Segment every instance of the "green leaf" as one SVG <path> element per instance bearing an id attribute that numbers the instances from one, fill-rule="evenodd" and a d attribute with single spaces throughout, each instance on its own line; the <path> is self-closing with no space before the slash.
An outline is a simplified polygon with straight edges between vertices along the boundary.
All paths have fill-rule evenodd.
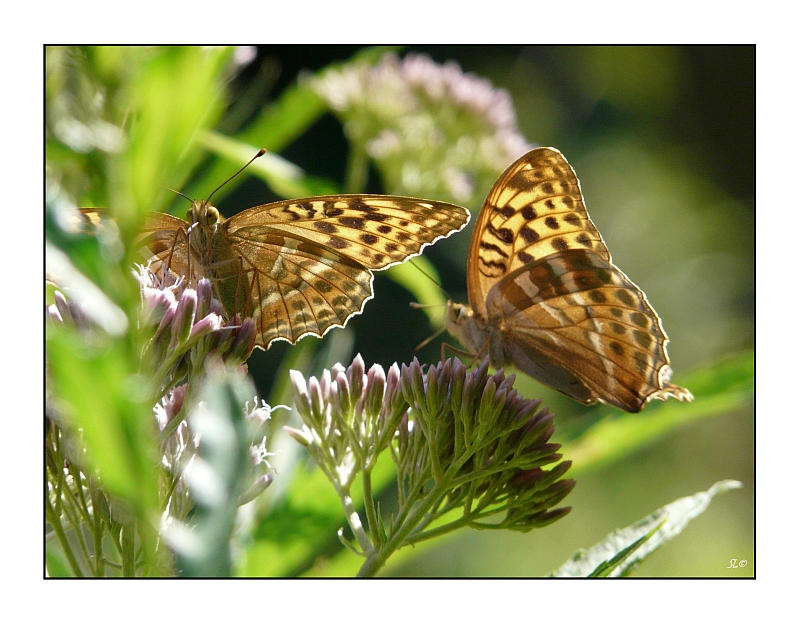
<path id="1" fill-rule="evenodd" d="M 155 421 L 152 414 L 153 399 L 144 380 L 127 366 L 131 360 L 122 340 L 99 337 L 92 344 L 68 327 L 48 323 L 46 327 L 46 343 L 49 367 L 52 374 L 54 394 L 58 397 L 56 404 L 63 411 L 72 430 L 82 432 L 81 440 L 85 444 L 88 469 L 97 471 L 103 485 L 113 494 L 131 503 L 143 517 L 157 514 L 157 470 Z"/>
<path id="2" fill-rule="evenodd" d="M 308 81 L 300 79 L 295 83 L 287 88 L 273 104 L 264 108 L 259 116 L 244 130 L 235 135 L 236 139 L 245 142 L 254 143 L 273 152 L 279 152 L 304 132 L 328 110 L 327 104 L 308 86 Z M 376 61 L 393 48 L 383 47 L 374 47 L 358 51 L 349 61 L 333 63 L 319 71 L 317 75 L 334 68 L 338 68 L 348 63 L 364 61 L 369 62 Z"/>
<path id="3" fill-rule="evenodd" d="M 600 564 L 590 573 L 588 577 L 609 577 L 614 570 L 624 560 L 655 534 L 658 529 L 663 526 L 666 520 L 662 520 L 662 522 L 656 526 L 649 532 L 635 541 L 630 545 L 624 548 L 611 559 Z"/>
<path id="4" fill-rule="evenodd" d="M 715 495 L 742 486 L 739 481 L 728 480 L 717 483 L 708 490 L 694 495 L 678 499 L 628 527 L 614 532 L 590 549 L 577 552 L 572 558 L 550 574 L 551 577 L 574 577 L 621 576 L 626 575 L 637 565 L 654 551 L 679 534 L 690 521 L 704 512 Z"/>
<path id="5" fill-rule="evenodd" d="M 111 206 L 126 240 L 135 233 L 139 222 L 150 211 L 162 211 L 173 198 L 161 188 L 166 184 L 182 183 L 188 173 L 203 155 L 197 149 L 187 148 L 198 129 L 214 127 L 221 114 L 223 102 L 222 73 L 233 50 L 224 48 L 202 48 L 193 46 L 160 48 L 139 67 L 130 86 L 133 115 L 130 122 L 129 144 L 122 157 L 112 162 L 111 181 L 118 180 L 111 198 Z"/>
<path id="6" fill-rule="evenodd" d="M 440 278 L 434 265 L 425 256 L 418 256 L 402 264 L 391 267 L 384 275 L 410 292 L 417 303 L 424 306 L 423 311 L 428 317 L 432 326 L 438 329 L 444 326 L 445 310 L 447 299 L 442 290 L 438 285 Z"/>
<path id="7" fill-rule="evenodd" d="M 308 86 L 307 81 L 299 80 L 282 92 L 273 103 L 265 107 L 251 124 L 228 138 L 243 146 L 247 146 L 249 155 L 245 158 L 237 158 L 234 163 L 243 164 L 262 147 L 272 154 L 279 153 L 306 131 L 328 111 L 327 104 Z M 205 197 L 235 171 L 229 161 L 216 159 L 202 178 L 183 191 L 191 197 Z M 306 181 L 300 192 L 294 192 L 287 186 L 282 193 L 274 189 L 277 194 L 286 198 L 294 198 L 337 193 L 338 189 L 327 180 L 306 176 Z M 375 61 L 392 48 L 379 47 L 363 49 L 356 54 L 346 63 L 360 60 Z M 215 197 L 219 200 L 234 190 L 242 179 L 238 179 L 226 185 Z M 340 67 L 345 63 L 334 63 L 319 71 L 318 75 L 331 68 Z M 340 154 L 341 159 L 346 159 L 346 154 Z"/>
<path id="8" fill-rule="evenodd" d="M 204 381 L 200 401 L 189 415 L 189 425 L 192 435 L 198 436 L 200 444 L 187 478 L 196 507 L 187 526 L 172 526 L 166 535 L 177 553 L 177 564 L 181 575 L 188 577 L 226 577 L 231 575 L 231 538 L 237 513 L 239 496 L 245 489 L 250 435 L 243 416 L 243 405 L 253 398 L 255 391 L 248 379 L 239 373 L 218 369 Z"/>

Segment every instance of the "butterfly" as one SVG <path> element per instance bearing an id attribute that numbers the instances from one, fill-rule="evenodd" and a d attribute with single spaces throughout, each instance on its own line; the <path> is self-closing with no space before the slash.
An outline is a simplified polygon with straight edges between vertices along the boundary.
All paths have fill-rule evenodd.
<path id="1" fill-rule="evenodd" d="M 255 319 L 257 329 L 256 346 L 266 349 L 276 339 L 293 343 L 310 334 L 322 337 L 331 327 L 344 327 L 349 318 L 360 313 L 373 294 L 373 274 L 421 253 L 424 247 L 463 228 L 469 220 L 469 211 L 459 206 L 443 202 L 388 195 L 362 194 L 322 196 L 275 202 L 250 208 L 226 219 L 208 200 L 193 201 L 186 220 L 164 213 L 149 214 L 137 242 L 154 273 L 164 270 L 186 278 L 191 286 L 201 278 L 208 278 L 229 319 L 235 314 Z M 86 218 L 95 218 L 99 210 L 90 208 L 81 210 Z"/>
<path id="2" fill-rule="evenodd" d="M 536 148 L 521 157 L 504 172 L 487 195 L 471 239 L 467 264 L 468 306 L 449 302 L 445 328 L 474 355 L 488 355 L 493 366 L 513 365 L 521 371 L 586 405 L 598 400 L 630 412 L 639 412 L 649 400 L 674 397 L 680 400 L 693 400 L 690 391 L 669 383 L 671 371 L 666 350 L 667 338 L 659 318 L 644 294 L 612 261 L 605 243 L 588 214 L 576 174 L 562 154 L 554 148 Z"/>

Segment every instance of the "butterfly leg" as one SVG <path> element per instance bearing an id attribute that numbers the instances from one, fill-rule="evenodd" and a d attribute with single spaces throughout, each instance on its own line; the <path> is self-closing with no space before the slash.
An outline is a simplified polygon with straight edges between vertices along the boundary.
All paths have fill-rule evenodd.
<path id="1" fill-rule="evenodd" d="M 171 270 L 172 259 L 174 254 L 174 251 L 178 243 L 179 236 L 183 230 L 181 229 L 177 229 L 174 231 L 174 235 L 167 260 L 166 266 L 167 270 Z M 187 248 L 188 246 L 188 238 L 187 240 Z"/>
<path id="2" fill-rule="evenodd" d="M 234 310 L 238 313 L 241 304 L 241 318 L 251 317 L 257 320 L 259 333 L 264 334 L 264 319 L 261 308 L 257 310 L 253 305 L 254 300 L 259 303 L 265 300 L 265 294 L 262 290 L 262 286 L 257 269 L 245 258 L 240 255 L 238 259 L 239 265 L 237 275 L 237 282 L 234 299 Z M 250 274 L 250 280 L 248 286 L 247 279 Z M 245 268 L 245 262 L 249 265 Z M 240 296 L 244 299 L 240 301 Z"/>
<path id="3" fill-rule="evenodd" d="M 424 340 L 415 347 L 413 354 L 415 355 L 423 348 L 440 335 L 445 331 L 446 331 L 446 327 L 442 327 L 442 328 Z"/>
<path id="4" fill-rule="evenodd" d="M 441 348 L 441 361 L 445 362 L 445 350 L 448 350 L 456 355 L 464 357 L 470 357 L 471 359 L 467 367 L 470 367 L 478 362 L 483 352 L 487 350 L 489 343 L 488 340 L 481 349 L 476 353 L 471 353 L 465 350 L 459 349 L 445 342 L 442 343 Z"/>
<path id="5" fill-rule="evenodd" d="M 238 278 L 242 286 L 242 292 L 244 296 L 244 300 L 242 306 L 244 316 L 254 316 L 256 310 L 252 306 L 254 300 L 260 302 L 264 300 L 265 296 L 261 289 L 261 281 L 255 267 L 249 264 L 249 268 L 245 269 L 243 263 L 245 259 L 240 257 L 240 269 Z M 245 291 L 245 276 L 252 275 L 250 282 L 248 291 Z M 237 285 L 237 296 L 239 289 Z"/>
<path id="6" fill-rule="evenodd" d="M 243 282 L 244 266 L 244 259 L 239 255 L 238 260 L 237 282 L 234 297 L 234 310 L 238 312 L 240 303 L 239 298 L 244 286 Z M 243 303 L 242 316 L 246 318 L 248 310 L 244 308 L 247 305 Z"/>

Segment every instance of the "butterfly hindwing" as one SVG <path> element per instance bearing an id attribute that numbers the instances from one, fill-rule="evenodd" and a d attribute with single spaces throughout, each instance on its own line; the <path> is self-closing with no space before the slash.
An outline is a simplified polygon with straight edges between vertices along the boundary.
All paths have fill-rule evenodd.
<path id="1" fill-rule="evenodd" d="M 572 249 L 555 256 L 547 257 L 515 270 L 497 283 L 487 297 L 489 323 L 513 327 L 512 340 L 536 349 L 541 367 L 547 362 L 566 371 L 577 379 L 596 398 L 629 410 L 636 408 L 639 397 L 650 387 L 658 387 L 660 370 L 669 363 L 666 354 L 666 338 L 658 318 L 653 314 L 644 294 L 623 273 L 591 251 Z M 542 379 L 565 393 L 575 396 L 564 388 Z M 575 382 L 569 386 L 582 395 L 584 391 L 575 389 Z"/>

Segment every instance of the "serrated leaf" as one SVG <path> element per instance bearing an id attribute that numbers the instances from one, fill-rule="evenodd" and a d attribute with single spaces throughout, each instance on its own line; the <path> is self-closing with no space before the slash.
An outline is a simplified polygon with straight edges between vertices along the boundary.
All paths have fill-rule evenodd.
<path id="1" fill-rule="evenodd" d="M 743 486 L 739 481 L 727 480 L 716 483 L 709 490 L 679 499 L 661 508 L 650 515 L 626 528 L 613 532 L 600 542 L 588 550 L 580 550 L 572 558 L 550 574 L 551 577 L 589 577 L 606 576 L 613 577 L 625 575 L 654 551 L 679 534 L 691 520 L 704 512 L 713 497 L 719 493 Z"/>

